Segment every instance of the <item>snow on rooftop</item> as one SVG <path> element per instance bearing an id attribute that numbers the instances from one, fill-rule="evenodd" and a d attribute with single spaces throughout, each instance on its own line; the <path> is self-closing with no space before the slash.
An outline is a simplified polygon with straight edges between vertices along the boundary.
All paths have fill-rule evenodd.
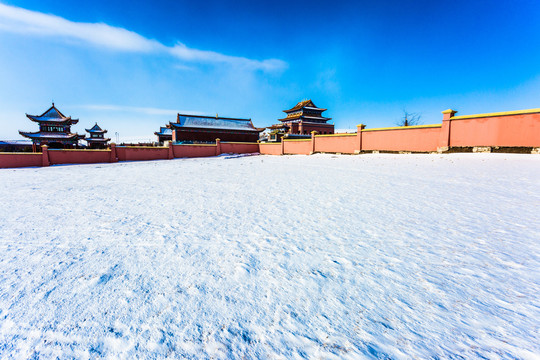
<path id="1" fill-rule="evenodd" d="M 252 131 L 256 131 L 249 119 L 235 119 L 225 118 L 211 117 L 193 116 L 179 115 L 179 123 L 171 123 L 172 126 L 180 126 L 186 128 L 205 128 L 218 129 Z"/>
<path id="2" fill-rule="evenodd" d="M 0 170 L 0 195 L 4 208 L 0 229 L 0 357 L 31 358 L 283 358 L 361 359 L 366 358 L 534 358 L 540 351 L 537 339 L 539 309 L 540 246 L 540 156 L 516 154 L 372 155 L 255 156 L 230 159 L 225 157 Z"/>

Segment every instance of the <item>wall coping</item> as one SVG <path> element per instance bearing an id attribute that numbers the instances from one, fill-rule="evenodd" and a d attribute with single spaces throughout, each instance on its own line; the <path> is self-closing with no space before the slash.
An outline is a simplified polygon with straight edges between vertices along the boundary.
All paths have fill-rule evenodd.
<path id="1" fill-rule="evenodd" d="M 286 140 L 282 139 L 282 141 L 289 142 L 302 142 L 311 141 L 311 139 L 288 139 Z"/>
<path id="2" fill-rule="evenodd" d="M 205 147 L 204 146 L 208 147 L 210 146 L 215 147 L 218 145 L 216 144 L 173 144 L 173 146 L 201 146 Z"/>
<path id="3" fill-rule="evenodd" d="M 409 126 L 389 127 L 381 128 L 363 129 L 360 131 L 364 132 L 375 131 L 396 130 L 408 130 L 412 129 L 433 128 L 438 128 L 442 127 L 442 124 L 431 124 L 427 125 L 421 125 Z"/>
<path id="4" fill-rule="evenodd" d="M 279 145 L 282 143 L 278 142 L 264 142 L 259 143 L 259 145 Z"/>
<path id="5" fill-rule="evenodd" d="M 35 152 L 37 153 L 31 152 L 0 152 L 0 155 L 4 154 L 8 155 L 6 154 L 14 155 L 12 154 L 31 155 L 42 155 L 42 152 Z"/>
<path id="6" fill-rule="evenodd" d="M 252 145 L 256 145 L 259 143 L 255 142 L 229 142 L 221 141 L 221 144 L 241 144 Z"/>
<path id="7" fill-rule="evenodd" d="M 357 136 L 357 133 L 340 133 L 336 134 L 323 134 L 315 135 L 315 137 L 332 137 L 349 136 Z"/>
<path id="8" fill-rule="evenodd" d="M 149 149 L 168 149 L 168 147 L 159 147 L 141 146 L 116 146 L 116 148 L 132 148 Z"/>
<path id="9" fill-rule="evenodd" d="M 536 108 L 534 109 L 530 109 L 513 111 L 501 112 L 486 113 L 482 114 L 466 115 L 451 117 L 450 120 L 457 120 L 475 118 L 491 117 L 504 116 L 516 115 L 525 114 L 540 113 L 540 108 Z"/>
<path id="10" fill-rule="evenodd" d="M 108 149 L 52 149 L 48 148 L 47 151 L 71 151 L 90 152 L 109 152 L 112 150 Z"/>

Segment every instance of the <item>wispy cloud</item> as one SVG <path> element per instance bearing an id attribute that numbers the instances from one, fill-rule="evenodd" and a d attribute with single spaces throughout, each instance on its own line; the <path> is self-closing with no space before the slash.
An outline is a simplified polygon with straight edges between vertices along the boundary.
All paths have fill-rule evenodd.
<path id="1" fill-rule="evenodd" d="M 179 43 L 172 48 L 168 48 L 171 54 L 178 58 L 186 61 L 214 63 L 223 63 L 243 66 L 250 69 L 257 70 L 257 69 L 265 71 L 284 70 L 287 66 L 287 64 L 281 60 L 277 59 L 269 59 L 260 61 L 246 58 L 231 56 L 212 51 L 201 50 L 190 48 L 181 43 Z"/>
<path id="2" fill-rule="evenodd" d="M 96 111 L 112 111 L 130 113 L 136 113 L 148 115 L 172 115 L 176 116 L 177 113 L 187 113 L 197 115 L 202 115 L 202 113 L 197 111 L 184 110 L 170 109 L 166 109 L 147 107 L 136 107 L 126 106 L 110 105 L 92 104 L 90 105 L 81 105 L 73 106 L 74 108 L 78 108 Z"/>
<path id="3" fill-rule="evenodd" d="M 145 53 L 162 53 L 190 63 L 226 64 L 236 66 L 240 66 L 250 70 L 260 70 L 268 72 L 277 71 L 282 71 L 287 68 L 287 62 L 277 59 L 258 60 L 222 54 L 217 52 L 191 48 L 181 43 L 171 46 L 167 46 L 156 40 L 147 38 L 135 32 L 123 28 L 111 26 L 103 23 L 92 23 L 74 22 L 58 16 L 25 9 L 0 3 L 0 31 L 42 36 L 51 36 L 79 41 L 79 42 L 107 48 L 112 50 Z"/>

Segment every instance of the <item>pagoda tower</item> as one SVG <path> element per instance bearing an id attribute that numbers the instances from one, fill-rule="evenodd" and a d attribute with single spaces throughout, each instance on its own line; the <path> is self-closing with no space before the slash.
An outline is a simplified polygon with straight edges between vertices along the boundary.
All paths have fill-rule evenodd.
<path id="1" fill-rule="evenodd" d="M 90 148 L 106 148 L 108 144 L 107 144 L 110 139 L 111 138 L 104 138 L 104 134 L 107 133 L 107 130 L 102 130 L 96 122 L 95 125 L 90 129 L 85 129 L 89 134 L 89 136 L 84 139 L 87 143 Z"/>
<path id="2" fill-rule="evenodd" d="M 21 135 L 32 140 L 34 149 L 38 146 L 47 145 L 53 148 L 69 148 L 77 146 L 79 140 L 84 138 L 84 135 L 80 135 L 76 133 L 71 133 L 71 125 L 78 123 L 79 119 L 74 119 L 64 116 L 55 106 L 52 102 L 52 106 L 42 114 L 38 116 L 26 114 L 29 119 L 39 124 L 39 132 L 28 132 L 18 131 Z"/>
<path id="3" fill-rule="evenodd" d="M 334 134 L 334 125 L 326 123 L 332 119 L 322 116 L 322 113 L 328 109 L 319 108 L 310 100 L 305 100 L 298 103 L 292 108 L 287 110 L 283 110 L 287 115 L 285 118 L 279 119 L 283 128 L 287 129 L 288 134 L 297 135 L 310 135 L 313 130 L 320 134 Z M 280 126 L 274 126 L 275 128 Z"/>

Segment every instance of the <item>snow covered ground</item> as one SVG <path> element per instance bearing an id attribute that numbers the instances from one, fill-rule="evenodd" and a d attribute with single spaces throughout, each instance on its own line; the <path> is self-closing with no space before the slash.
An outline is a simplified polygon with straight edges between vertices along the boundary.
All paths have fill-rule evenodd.
<path id="1" fill-rule="evenodd" d="M 0 170 L 0 358 L 200 358 L 345 359 L 380 358 L 538 358 L 540 317 L 540 156 L 515 154 L 373 155 L 256 156 L 237 158 L 180 159 L 159 161 Z"/>

